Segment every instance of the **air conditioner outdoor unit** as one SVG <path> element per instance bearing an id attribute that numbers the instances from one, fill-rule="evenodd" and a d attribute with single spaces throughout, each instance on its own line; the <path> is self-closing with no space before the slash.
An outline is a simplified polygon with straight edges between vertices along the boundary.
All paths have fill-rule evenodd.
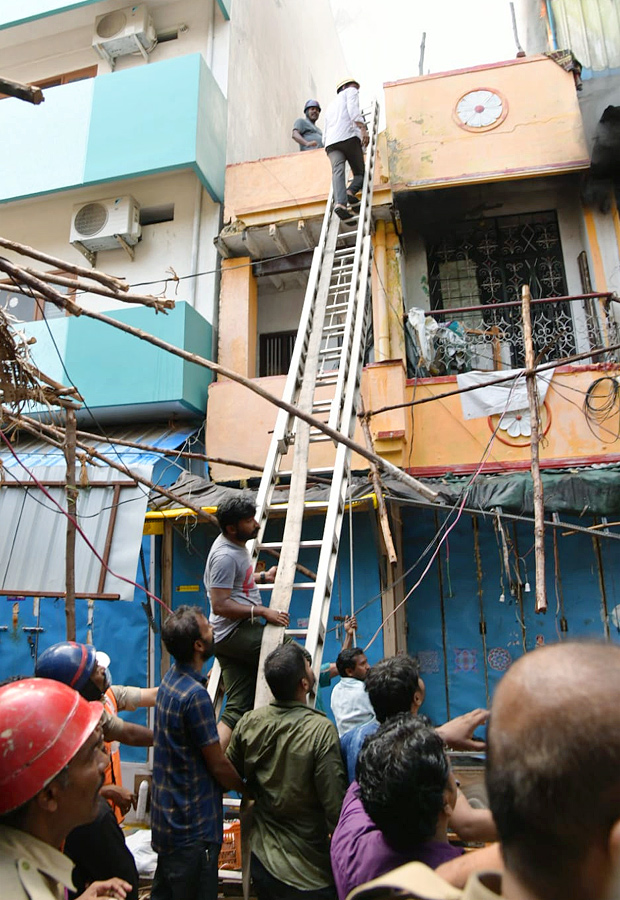
<path id="1" fill-rule="evenodd" d="M 141 228 L 139 220 L 139 206 L 132 196 L 98 200 L 74 206 L 70 235 L 70 242 L 94 253 L 105 250 L 117 249 L 126 245 L 134 246 L 141 237 Z"/>
<path id="2" fill-rule="evenodd" d="M 102 57 L 112 64 L 117 57 L 139 52 L 146 58 L 155 46 L 157 42 L 157 37 L 153 22 L 145 4 L 141 4 L 124 8 L 98 16 L 95 21 L 95 31 L 92 41 L 92 45 Z"/>

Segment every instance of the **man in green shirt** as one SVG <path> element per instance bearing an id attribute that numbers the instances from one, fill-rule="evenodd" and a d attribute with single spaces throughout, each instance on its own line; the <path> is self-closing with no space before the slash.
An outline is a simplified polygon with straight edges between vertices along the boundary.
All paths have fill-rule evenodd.
<path id="1" fill-rule="evenodd" d="M 298 644 L 288 642 L 270 653 L 265 662 L 265 677 L 275 699 L 268 706 L 246 713 L 235 727 L 227 754 L 240 775 L 246 781 L 248 792 L 255 798 L 254 823 L 251 838 L 251 872 L 258 900 L 331 900 L 336 897 L 329 857 L 329 838 L 337 823 L 346 787 L 346 778 L 335 727 L 324 714 L 306 705 L 306 697 L 314 685 L 314 675 Z"/>

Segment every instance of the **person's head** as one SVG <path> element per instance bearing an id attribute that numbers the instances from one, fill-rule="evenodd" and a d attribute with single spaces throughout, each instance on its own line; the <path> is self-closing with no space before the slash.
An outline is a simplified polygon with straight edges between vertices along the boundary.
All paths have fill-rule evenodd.
<path id="1" fill-rule="evenodd" d="M 259 528 L 255 518 L 256 506 L 251 495 L 242 493 L 235 495 L 231 495 L 220 502 L 216 511 L 216 517 L 222 533 L 226 537 L 239 543 L 244 543 L 257 536 Z"/>
<path id="2" fill-rule="evenodd" d="M 313 689 L 315 682 L 315 677 L 312 670 L 310 654 L 294 642 L 289 642 L 278 647 L 267 656 L 264 667 L 265 679 L 275 699 L 282 702 L 296 700 L 305 700 L 306 695 Z"/>
<path id="3" fill-rule="evenodd" d="M 304 112 L 306 116 L 310 121 L 315 122 L 318 120 L 321 110 L 318 100 L 313 99 L 309 99 L 306 103 L 304 107 Z"/>
<path id="4" fill-rule="evenodd" d="M 364 652 L 361 648 L 352 648 L 342 650 L 337 657 L 336 664 L 340 677 L 348 677 L 360 680 L 365 680 L 370 670 L 370 666 Z"/>
<path id="5" fill-rule="evenodd" d="M 507 872 L 507 884 L 515 883 L 537 900 L 599 900 L 606 896 L 620 849 L 620 711 L 614 686 L 620 683 L 620 647 L 594 642 L 556 644 L 530 652 L 513 665 L 500 683 L 494 696 L 487 738 L 487 786 L 489 801 L 499 834 Z"/>
<path id="6" fill-rule="evenodd" d="M 457 789 L 444 749 L 443 741 L 433 728 L 407 712 L 390 719 L 365 741 L 357 762 L 356 776 L 360 789 L 360 798 L 367 813 L 381 831 L 389 844 L 396 850 L 405 851 L 420 843 L 442 836 L 444 840 L 447 822 L 454 809 Z"/>
<path id="7" fill-rule="evenodd" d="M 196 606 L 183 605 L 174 610 L 165 620 L 161 628 L 162 639 L 166 648 L 170 654 L 179 664 L 190 664 L 194 663 L 202 665 L 213 653 L 213 630 L 202 609 Z"/>
<path id="8" fill-rule="evenodd" d="M 101 702 L 86 702 L 77 691 L 58 681 L 31 677 L 0 688 L 0 823 L 23 830 L 57 846 L 73 828 L 93 821 L 97 812 L 99 793 L 109 759 L 103 748 L 101 730 L 98 726 L 102 711 Z"/>
<path id="9" fill-rule="evenodd" d="M 382 722 L 399 713 L 411 713 L 416 714 L 424 699 L 425 687 L 420 675 L 418 661 L 409 656 L 401 655 L 381 660 L 371 668 L 366 679 L 366 690 L 378 721 Z"/>
<path id="10" fill-rule="evenodd" d="M 35 668 L 36 677 L 52 679 L 63 683 L 75 689 L 88 701 L 100 699 L 110 685 L 107 667 L 98 661 L 96 647 L 71 641 L 54 644 L 39 655 Z"/>
<path id="11" fill-rule="evenodd" d="M 338 83 L 336 87 L 336 93 L 338 94 L 342 91 L 349 87 L 353 87 L 359 90 L 360 85 L 358 81 L 351 77 L 347 76 Z"/>

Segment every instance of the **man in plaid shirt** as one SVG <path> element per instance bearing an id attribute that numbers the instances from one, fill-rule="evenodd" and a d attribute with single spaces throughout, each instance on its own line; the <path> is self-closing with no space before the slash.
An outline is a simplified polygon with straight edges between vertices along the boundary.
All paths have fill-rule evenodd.
<path id="1" fill-rule="evenodd" d="M 218 891 L 217 863 L 222 839 L 222 789 L 241 791 L 243 786 L 238 774 L 224 755 L 220 746 L 212 704 L 201 671 L 213 650 L 213 629 L 199 607 L 181 606 L 166 619 L 162 627 L 162 638 L 175 663 L 165 675 L 158 692 L 155 710 L 152 806 L 152 844 L 159 857 L 151 894 L 152 900 L 216 900 Z"/>

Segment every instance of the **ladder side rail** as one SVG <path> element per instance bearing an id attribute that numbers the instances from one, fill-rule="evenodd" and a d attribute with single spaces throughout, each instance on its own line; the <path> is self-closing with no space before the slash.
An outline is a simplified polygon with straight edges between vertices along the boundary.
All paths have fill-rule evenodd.
<path id="1" fill-rule="evenodd" d="M 323 643 L 322 637 L 329 613 L 329 604 L 337 557 L 348 484 L 348 468 L 352 454 L 351 449 L 339 442 L 336 452 L 336 456 L 327 512 L 324 527 L 324 538 L 319 556 L 316 581 L 311 606 L 306 645 L 313 658 L 313 667 L 316 672 L 320 671 Z M 342 424 L 346 426 L 345 434 L 350 437 L 354 431 L 356 418 L 356 400 L 359 394 L 363 364 L 363 358 L 371 304 L 368 292 L 368 279 L 366 275 L 360 287 L 351 356 L 356 360 L 356 364 L 351 366 L 345 394 Z M 362 261 L 362 271 L 367 273 L 370 265 L 371 239 L 369 234 L 365 239 Z"/>
<path id="2" fill-rule="evenodd" d="M 279 562 L 270 600 L 270 608 L 288 612 L 292 595 L 304 516 L 310 437 L 310 424 L 302 419 L 298 424 L 294 447 L 294 459 L 289 494 L 289 498 Z M 319 284 L 315 301 L 312 332 L 308 346 L 306 367 L 298 402 L 300 411 L 310 413 L 313 407 L 325 315 L 329 292 L 331 270 L 339 227 L 339 219 L 333 215 L 330 224 Z M 254 708 L 265 705 L 270 701 L 271 694 L 264 676 L 264 662 L 268 654 L 280 644 L 284 637 L 284 628 L 267 623 L 263 630 Z"/>
<path id="3" fill-rule="evenodd" d="M 330 187 L 319 243 L 314 252 L 297 335 L 282 398 L 293 404 L 301 386 L 305 364 L 307 343 L 312 329 L 315 303 L 327 240 L 333 191 Z M 286 410 L 279 410 L 256 499 L 256 517 L 259 524 L 259 532 L 256 538 L 246 545 L 252 559 L 255 563 L 265 531 L 278 468 L 291 442 L 288 435 L 293 426 L 292 417 Z"/>
<path id="4" fill-rule="evenodd" d="M 377 139 L 378 104 L 374 100 L 372 108 L 372 119 L 369 144 L 367 150 L 363 189 L 353 267 L 353 275 L 350 286 L 347 315 L 342 343 L 341 365 L 339 367 L 333 402 L 328 423 L 331 428 L 339 430 L 342 417 L 341 404 L 349 366 L 354 358 L 347 350 L 351 337 L 355 312 L 353 308 L 359 295 L 358 289 L 364 274 L 361 267 L 362 250 L 366 236 L 370 233 L 370 227 Z"/>

